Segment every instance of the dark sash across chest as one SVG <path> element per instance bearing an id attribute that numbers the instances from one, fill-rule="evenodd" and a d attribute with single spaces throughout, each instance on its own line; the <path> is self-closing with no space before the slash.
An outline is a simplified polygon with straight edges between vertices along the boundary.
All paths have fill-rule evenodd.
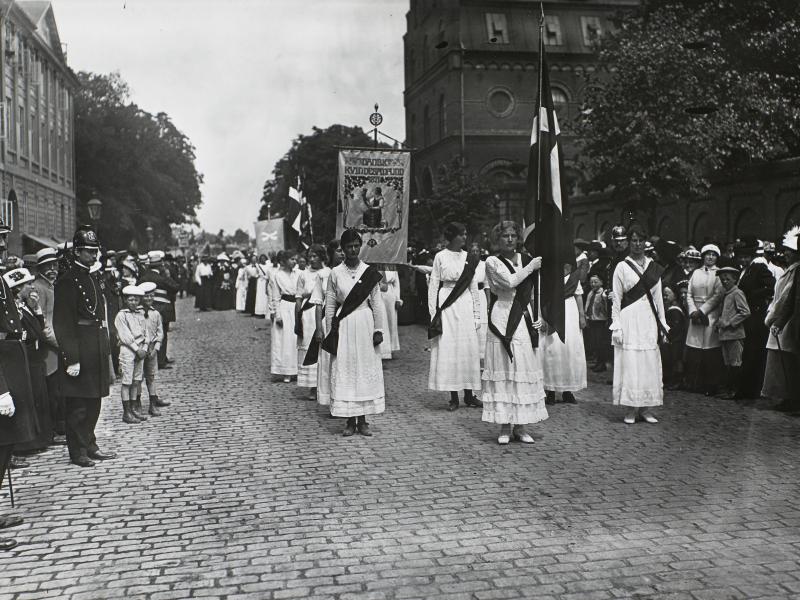
<path id="1" fill-rule="evenodd" d="M 439 306 L 439 290 L 441 290 L 441 283 L 437 295 L 437 308 L 430 325 L 428 329 L 428 338 L 431 339 L 443 334 L 442 317 L 442 312 L 452 305 L 469 287 L 474 276 L 477 265 L 477 260 L 468 258 L 465 263 L 465 266 L 450 293 L 441 306 Z"/>
<path id="2" fill-rule="evenodd" d="M 348 294 L 343 303 L 338 315 L 334 316 L 331 325 L 331 329 L 322 344 L 322 348 L 335 356 L 338 350 L 339 331 L 339 323 L 354 311 L 367 299 L 374 288 L 382 280 L 382 275 L 378 269 L 373 266 L 368 266 Z"/>
<path id="3" fill-rule="evenodd" d="M 621 300 L 621 309 L 624 309 L 647 295 L 660 279 L 664 269 L 653 260 L 643 272 L 635 268 L 631 261 L 627 260 L 625 262 L 629 265 L 634 272 L 639 275 L 639 279 L 635 285 L 623 293 Z"/>

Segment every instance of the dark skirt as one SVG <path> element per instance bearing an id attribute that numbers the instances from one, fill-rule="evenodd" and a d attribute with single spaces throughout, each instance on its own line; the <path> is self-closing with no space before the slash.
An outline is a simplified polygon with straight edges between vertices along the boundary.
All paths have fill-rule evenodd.
<path id="1" fill-rule="evenodd" d="M 15 445 L 14 452 L 21 452 L 45 449 L 52 443 L 53 429 L 51 410 L 47 385 L 45 365 L 41 362 L 31 361 L 29 365 L 30 380 L 34 403 L 35 413 L 38 426 L 36 436 L 30 441 Z"/>
<path id="2" fill-rule="evenodd" d="M 250 278 L 248 281 L 247 291 L 245 303 L 245 313 L 251 314 L 255 314 L 256 295 L 258 278 Z"/>
<path id="3" fill-rule="evenodd" d="M 723 380 L 724 366 L 721 348 L 702 349 L 687 347 L 684 359 L 684 383 L 689 390 L 702 393 L 716 393 Z"/>

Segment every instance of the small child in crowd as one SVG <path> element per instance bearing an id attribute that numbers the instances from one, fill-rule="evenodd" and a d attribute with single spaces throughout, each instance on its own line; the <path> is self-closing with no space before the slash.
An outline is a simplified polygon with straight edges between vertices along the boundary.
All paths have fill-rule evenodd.
<path id="1" fill-rule="evenodd" d="M 718 396 L 725 399 L 732 399 L 738 396 L 740 387 L 739 374 L 741 368 L 745 334 L 743 323 L 751 314 L 744 292 L 737 285 L 740 273 L 738 269 L 728 266 L 716 270 L 725 291 L 721 315 L 715 325 L 718 331 L 722 349 L 723 360 L 727 373 L 726 390 Z"/>
<path id="2" fill-rule="evenodd" d="M 157 393 L 156 380 L 158 369 L 158 353 L 163 342 L 164 334 L 162 318 L 159 312 L 153 307 L 155 291 L 157 286 L 154 282 L 143 282 L 140 287 L 144 293 L 140 309 L 145 321 L 145 345 L 147 353 L 144 359 L 143 372 L 149 398 L 149 414 L 155 417 L 161 415 L 159 407 L 170 406 L 170 402 L 160 399 Z M 141 410 L 141 386 L 136 401 L 137 405 Z"/>
<path id="3" fill-rule="evenodd" d="M 147 350 L 145 342 L 145 322 L 144 317 L 138 309 L 140 301 L 144 294 L 140 287 L 128 285 L 122 291 L 125 307 L 116 314 L 115 325 L 120 346 L 119 364 L 122 376 L 121 383 L 121 397 L 123 408 L 123 422 L 130 424 L 135 424 L 148 419 L 141 412 L 136 400 L 143 376 L 143 365 Z"/>
<path id="4" fill-rule="evenodd" d="M 683 360 L 688 324 L 686 315 L 681 300 L 670 287 L 664 287 L 662 292 L 665 310 L 665 319 L 669 328 L 666 344 L 662 346 L 661 351 L 663 375 L 663 381 L 666 389 L 672 390 L 680 387 L 683 375 Z"/>
<path id="5" fill-rule="evenodd" d="M 592 274 L 589 281 L 590 290 L 586 298 L 585 310 L 586 322 L 586 335 L 589 356 L 594 359 L 595 363 L 592 368 L 592 372 L 601 372 L 606 370 L 605 362 L 607 355 L 610 351 L 610 334 L 607 323 L 608 317 L 608 306 L 605 295 L 602 278 L 599 274 Z"/>

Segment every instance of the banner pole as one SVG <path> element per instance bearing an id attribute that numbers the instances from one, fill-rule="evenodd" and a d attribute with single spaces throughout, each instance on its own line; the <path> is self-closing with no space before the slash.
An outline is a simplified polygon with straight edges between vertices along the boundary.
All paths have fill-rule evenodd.
<path id="1" fill-rule="evenodd" d="M 541 207 L 541 154 L 542 150 L 541 135 L 541 117 L 543 74 L 543 56 L 544 46 L 543 42 L 544 22 L 544 18 L 543 3 L 540 2 L 539 37 L 539 60 L 537 100 L 536 116 L 538 127 L 536 134 L 537 136 L 537 178 L 536 199 L 534 209 L 534 235 L 540 235 L 537 229 L 540 225 Z M 536 299 L 534 303 L 534 322 L 539 320 L 541 301 L 541 269 L 537 270 L 536 293 Z"/>

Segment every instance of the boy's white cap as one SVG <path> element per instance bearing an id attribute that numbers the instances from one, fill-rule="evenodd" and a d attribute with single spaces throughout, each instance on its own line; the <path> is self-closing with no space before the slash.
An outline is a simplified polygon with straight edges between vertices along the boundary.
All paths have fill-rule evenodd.
<path id="1" fill-rule="evenodd" d="M 128 285 L 123 288 L 122 292 L 123 296 L 144 296 L 144 293 L 141 287 L 134 285 Z"/>
<path id="2" fill-rule="evenodd" d="M 703 255 L 707 252 L 711 251 L 716 253 L 718 257 L 719 256 L 722 255 L 718 246 L 714 244 L 707 244 L 702 247 L 701 251 L 701 255 Z"/>
<path id="3" fill-rule="evenodd" d="M 143 294 L 148 294 L 154 292 L 157 287 L 156 283 L 149 281 L 140 283 L 138 287 L 142 290 Z"/>

